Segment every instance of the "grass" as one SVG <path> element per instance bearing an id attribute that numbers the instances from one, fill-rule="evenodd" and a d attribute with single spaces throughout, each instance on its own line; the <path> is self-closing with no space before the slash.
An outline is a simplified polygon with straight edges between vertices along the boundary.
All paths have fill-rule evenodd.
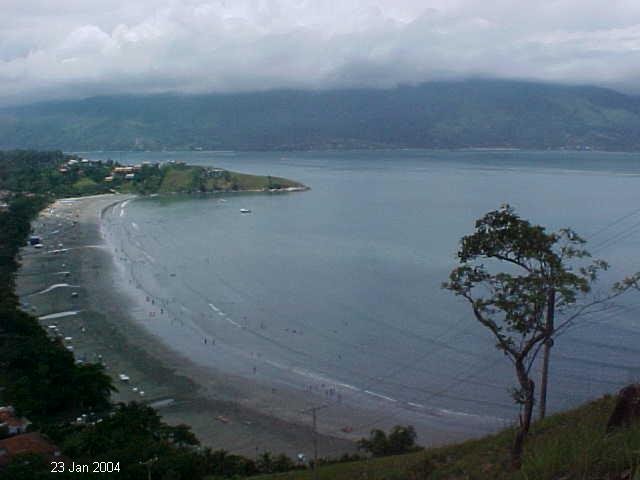
<path id="1" fill-rule="evenodd" d="M 104 190 L 103 186 L 97 183 L 93 180 L 87 177 L 82 177 L 75 182 L 72 186 L 72 191 L 77 195 L 90 195 L 94 194 L 99 193 Z"/>
<path id="2" fill-rule="evenodd" d="M 203 167 L 195 166 L 179 166 L 165 168 L 162 182 L 158 191 L 162 193 L 177 192 L 198 192 L 233 191 L 264 190 L 293 187 L 302 187 L 302 184 L 284 178 L 252 175 L 228 171 L 225 175 L 216 177 L 207 176 L 206 171 Z"/>
<path id="3" fill-rule="evenodd" d="M 159 191 L 161 193 L 194 191 L 197 187 L 197 181 L 199 169 L 192 167 L 188 167 L 186 168 L 170 168 L 166 170 Z"/>
<path id="4" fill-rule="evenodd" d="M 250 190 L 296 187 L 301 187 L 301 184 L 284 178 L 276 177 L 261 176 L 245 174 L 234 172 L 230 172 L 231 182 L 239 185 L 241 189 Z"/>
<path id="5" fill-rule="evenodd" d="M 605 435 L 605 425 L 616 401 L 613 397 L 607 396 L 573 410 L 551 416 L 533 426 L 531 434 L 526 443 L 522 469 L 516 472 L 510 468 L 509 451 L 514 432 L 511 428 L 480 439 L 405 455 L 371 459 L 363 461 L 320 466 L 319 478 L 323 480 L 352 480 L 356 479 L 383 480 L 455 479 L 460 480 L 492 479 L 503 480 L 582 480 L 610 479 L 633 478 L 632 473 L 640 474 L 640 423 Z M 311 480 L 313 476 L 310 470 L 254 477 L 261 480 Z"/>

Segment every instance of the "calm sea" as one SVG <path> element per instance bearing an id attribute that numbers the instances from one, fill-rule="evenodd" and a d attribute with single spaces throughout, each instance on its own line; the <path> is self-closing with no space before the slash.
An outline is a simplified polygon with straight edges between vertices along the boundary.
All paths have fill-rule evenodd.
<path id="1" fill-rule="evenodd" d="M 469 425 L 514 418 L 514 409 L 507 389 L 516 382 L 507 360 L 497 352 L 488 333 L 475 323 L 467 305 L 439 287 L 454 266 L 458 240 L 473 229 L 475 219 L 506 202 L 512 204 L 522 216 L 553 229 L 570 226 L 589 239 L 589 249 L 613 265 L 599 285 L 604 290 L 614 280 L 639 269 L 640 213 L 617 220 L 639 208 L 640 164 L 637 155 L 584 152 L 454 151 L 393 151 L 245 153 L 225 152 L 91 153 L 86 156 L 130 163 L 176 160 L 251 173 L 289 177 L 312 187 L 305 193 L 154 197 L 135 200 L 107 217 L 108 230 L 135 285 L 173 318 L 158 317 L 153 329 L 169 343 L 196 360 L 265 384 L 271 383 L 327 396 L 328 401 L 361 403 L 406 418 L 421 412 L 459 420 Z M 558 339 L 552 361 L 550 408 L 561 409 L 615 389 L 640 376 L 639 294 L 631 294 L 618 308 L 588 319 Z M 240 208 L 251 208 L 252 214 L 241 215 Z"/>

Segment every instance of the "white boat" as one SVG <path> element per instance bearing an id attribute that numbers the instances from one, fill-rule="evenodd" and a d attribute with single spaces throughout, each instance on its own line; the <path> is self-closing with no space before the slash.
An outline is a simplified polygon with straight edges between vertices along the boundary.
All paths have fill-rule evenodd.
<path id="1" fill-rule="evenodd" d="M 244 214 L 251 213 L 251 210 L 249 209 L 243 208 L 239 210 L 241 211 L 240 212 Z"/>
<path id="2" fill-rule="evenodd" d="M 131 378 L 127 375 L 122 373 L 120 374 L 119 375 L 119 379 L 124 382 L 128 382 L 130 379 Z"/>

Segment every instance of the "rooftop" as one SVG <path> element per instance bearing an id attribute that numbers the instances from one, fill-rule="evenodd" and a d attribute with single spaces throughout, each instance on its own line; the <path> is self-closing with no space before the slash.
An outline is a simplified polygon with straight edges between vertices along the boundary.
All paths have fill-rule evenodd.
<path id="1" fill-rule="evenodd" d="M 32 432 L 14 436 L 0 441 L 0 465 L 8 464 L 14 456 L 29 453 L 41 454 L 50 457 L 60 457 L 60 449 L 38 432 Z"/>

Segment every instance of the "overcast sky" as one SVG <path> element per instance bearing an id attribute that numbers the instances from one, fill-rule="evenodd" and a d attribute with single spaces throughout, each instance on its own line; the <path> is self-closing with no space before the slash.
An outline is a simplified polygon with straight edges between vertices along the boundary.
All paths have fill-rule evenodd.
<path id="1" fill-rule="evenodd" d="M 178 0 L 0 0 L 0 103 L 116 93 L 157 92 L 247 91 L 283 87 L 319 89 L 346 86 L 386 86 L 447 78 L 489 77 L 534 79 L 557 82 L 604 85 L 640 94 L 640 0 Z"/>

